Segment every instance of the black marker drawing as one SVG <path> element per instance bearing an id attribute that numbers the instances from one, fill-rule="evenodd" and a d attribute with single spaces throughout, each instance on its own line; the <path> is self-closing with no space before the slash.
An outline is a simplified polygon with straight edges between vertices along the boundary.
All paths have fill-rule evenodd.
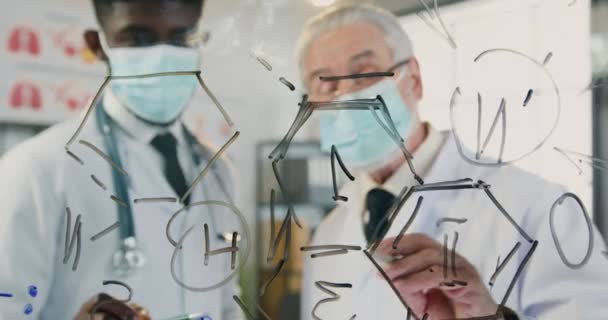
<path id="1" fill-rule="evenodd" d="M 421 185 L 425 183 L 415 170 L 412 161 L 413 157 L 409 151 L 405 146 L 405 141 L 400 135 L 393 122 L 387 107 L 384 101 L 380 95 L 376 99 L 381 102 L 380 108 L 382 115 L 388 126 L 381 120 L 377 113 L 377 109 L 372 106 L 368 106 L 368 109 L 378 124 L 380 125 L 393 141 L 401 150 L 411 172 L 417 182 Z"/>
<path id="2" fill-rule="evenodd" d="M 317 245 L 313 246 L 305 246 L 300 248 L 302 252 L 303 251 L 330 250 L 342 249 L 351 250 L 357 251 L 363 249 L 359 246 L 349 245 Z"/>
<path id="3" fill-rule="evenodd" d="M 363 78 L 384 77 L 390 77 L 394 76 L 394 72 L 390 71 L 385 71 L 387 72 L 378 72 L 362 73 L 346 75 L 334 76 L 321 76 L 318 78 L 322 81 L 337 81 L 347 79 L 359 79 Z"/>
<path id="4" fill-rule="evenodd" d="M 288 148 L 291 141 L 297 132 L 312 113 L 312 108 L 308 100 L 308 95 L 303 95 L 302 100 L 299 104 L 299 109 L 294 121 L 283 138 L 282 139 L 269 155 L 269 159 L 284 159 Z"/>
<path id="5" fill-rule="evenodd" d="M 275 231 L 274 227 L 275 223 L 274 216 L 274 205 L 275 197 L 274 188 L 271 191 L 271 230 L 269 251 L 267 257 L 267 262 L 270 263 L 275 256 L 278 249 L 279 242 L 283 239 L 284 241 L 283 254 L 281 258 L 273 269 L 273 271 L 269 277 L 261 287 L 260 296 L 262 296 L 275 278 L 279 274 L 289 257 L 289 249 L 291 241 L 291 225 L 292 219 L 292 211 L 288 210 L 287 214 L 282 223 L 278 233 L 275 238 Z"/>
<path id="6" fill-rule="evenodd" d="M 167 202 L 174 203 L 178 201 L 178 199 L 174 197 L 155 197 L 153 198 L 140 198 L 134 199 L 134 202 L 135 204 L 140 203 L 144 203 L 163 202 Z"/>
<path id="7" fill-rule="evenodd" d="M 481 123 L 481 99 L 478 94 L 478 123 L 477 127 L 478 133 L 477 143 L 478 147 L 475 151 L 475 156 L 470 156 L 466 154 L 461 134 L 456 126 L 455 108 L 457 98 L 462 94 L 460 87 L 456 87 L 453 92 L 449 104 L 451 128 L 458 152 L 464 160 L 472 164 L 482 166 L 502 166 L 522 159 L 526 157 L 540 149 L 552 135 L 557 126 L 561 111 L 561 95 L 559 89 L 555 80 L 544 64 L 525 54 L 515 50 L 503 48 L 486 49 L 474 58 L 475 63 L 479 62 L 485 57 L 492 54 L 501 53 L 508 53 L 522 58 L 536 65 L 546 76 L 549 80 L 556 98 L 555 112 L 555 116 L 552 120 L 552 125 L 536 144 L 521 154 L 518 154 L 511 159 L 502 159 L 506 145 L 506 108 L 501 105 L 492 125 L 495 126 L 499 116 L 502 115 L 502 126 L 503 132 L 501 142 L 501 146 L 498 157 L 498 161 L 481 161 L 479 156 L 482 152 L 484 148 L 480 146 L 480 141 Z M 488 139 L 492 135 L 489 134 L 484 145 L 487 145 Z M 494 129 L 489 130 L 491 133 Z"/>
<path id="8" fill-rule="evenodd" d="M 549 52 L 545 57 L 542 63 L 545 67 L 548 64 L 553 56 L 553 52 Z"/>
<path id="9" fill-rule="evenodd" d="M 95 241 L 109 233 L 116 229 L 120 227 L 120 221 L 119 223 L 118 221 L 113 224 L 96 234 L 91 237 L 90 240 L 94 242 Z"/>
<path id="10" fill-rule="evenodd" d="M 235 140 L 239 137 L 240 133 L 238 130 L 215 154 L 205 167 L 193 181 L 186 191 L 178 201 L 183 204 L 185 199 L 190 195 L 194 188 L 198 183 L 205 175 L 211 167 L 215 162 Z"/>
<path id="11" fill-rule="evenodd" d="M 456 286 L 466 286 L 469 284 L 465 281 L 459 280 L 453 280 L 449 282 L 443 282 L 444 286 L 447 283 L 449 283 L 449 286 L 455 287 Z"/>
<path id="12" fill-rule="evenodd" d="M 349 180 L 354 181 L 355 177 L 351 174 L 344 164 L 335 146 L 336 145 L 332 145 L 331 150 L 331 162 L 332 178 L 334 194 L 333 199 L 335 201 L 341 200 L 342 201 L 348 201 L 348 198 L 344 196 L 340 196 L 338 193 L 338 190 L 335 167 L 335 161 L 337 157 L 337 159 L 341 169 L 348 176 Z"/>
<path id="13" fill-rule="evenodd" d="M 581 175 L 583 174 L 583 170 L 565 151 L 557 147 L 554 147 L 553 149 L 561 154 L 572 164 L 578 169 L 578 174 Z"/>
<path id="14" fill-rule="evenodd" d="M 494 196 L 490 190 L 489 188 L 484 188 L 483 190 L 497 208 L 505 217 L 518 232 L 520 235 L 530 243 L 534 241 L 513 219 L 509 213 L 503 207 Z"/>
<path id="15" fill-rule="evenodd" d="M 77 162 L 82 165 L 84 165 L 84 163 L 82 159 L 75 154 L 69 150 L 66 150 L 66 153 L 73 159 Z"/>
<path id="16" fill-rule="evenodd" d="M 279 81 L 287 87 L 292 91 L 296 90 L 295 89 L 295 86 L 289 81 L 285 78 L 280 76 Z"/>
<path id="17" fill-rule="evenodd" d="M 195 72 L 196 77 L 200 85 L 203 89 L 207 95 L 213 102 L 224 118 L 229 127 L 233 127 L 235 125 L 234 124 L 229 115 L 225 110 L 221 103 L 219 101 L 208 87 L 204 81 L 201 76 L 201 71 L 196 71 L 198 72 Z"/>
<path id="18" fill-rule="evenodd" d="M 71 232 L 71 226 L 72 214 L 70 208 L 66 206 L 66 227 L 64 247 L 64 251 L 63 264 L 67 264 L 72 254 L 75 244 L 76 246 L 76 253 L 72 267 L 72 271 L 76 271 L 79 262 L 81 247 L 81 226 L 82 228 L 81 215 L 79 214 L 77 215 L 74 226 L 73 232 Z"/>
<path id="19" fill-rule="evenodd" d="M 391 118 L 385 103 L 380 95 L 373 99 L 359 99 L 343 101 L 308 101 L 308 96 L 304 95 L 299 105 L 300 107 L 295 119 L 288 131 L 278 144 L 269 155 L 269 159 L 279 160 L 284 159 L 293 138 L 299 130 L 311 115 L 313 111 L 344 110 L 360 110 L 365 109 L 369 110 L 376 121 L 386 132 L 393 141 L 395 142 L 402 152 L 414 177 L 420 184 L 425 183 L 416 172 L 411 161 L 412 156 L 405 146 L 404 140 L 399 134 Z M 376 113 L 379 109 L 385 121 L 382 121 Z"/>
<path id="20" fill-rule="evenodd" d="M 315 304 L 311 313 L 312 317 L 316 320 L 322 320 L 322 318 L 317 315 L 316 311 L 321 305 L 325 303 L 334 302 L 340 299 L 340 295 L 328 288 L 352 288 L 352 285 L 349 283 L 336 283 L 325 281 L 316 281 L 315 286 L 330 296 L 331 297 L 322 299 Z M 356 318 L 356 314 L 348 318 L 351 320 Z"/>
<path id="21" fill-rule="evenodd" d="M 575 166 L 578 170 L 579 175 L 583 174 L 583 169 L 578 165 L 584 163 L 591 167 L 601 171 L 605 171 L 608 170 L 608 160 L 596 157 L 591 156 L 578 152 L 568 150 L 557 147 L 553 147 L 553 149 L 563 155 L 569 162 Z M 575 157 L 577 161 L 575 161 Z"/>
<path id="22" fill-rule="evenodd" d="M 107 190 L 106 186 L 93 174 L 90 175 L 90 176 L 93 181 L 103 190 Z"/>
<path id="23" fill-rule="evenodd" d="M 267 61 L 261 57 L 254 55 L 253 55 L 260 64 L 268 71 L 272 71 L 272 65 Z"/>
<path id="24" fill-rule="evenodd" d="M 362 249 L 360 246 L 344 245 L 319 245 L 315 246 L 308 246 L 300 247 L 301 251 L 323 251 L 323 252 L 311 254 L 311 258 L 315 258 L 324 257 L 342 254 L 347 254 L 349 250 L 352 251 L 359 251 Z"/>
<path id="25" fill-rule="evenodd" d="M 456 246 L 459 238 L 459 234 L 456 230 L 454 233 L 452 242 L 451 253 L 449 263 L 451 267 L 452 275 L 455 278 L 457 278 L 456 263 Z M 449 235 L 445 232 L 443 240 L 443 275 L 444 279 L 448 279 L 448 253 L 450 249 L 448 248 Z M 453 280 L 448 283 L 454 284 L 456 280 Z M 448 222 L 453 222 L 451 221 L 445 221 Z M 460 222 L 455 222 L 458 223 Z"/>
<path id="26" fill-rule="evenodd" d="M 331 256 L 345 254 L 349 253 L 347 249 L 335 249 L 337 250 L 326 251 L 324 252 L 311 254 L 311 258 L 317 258 Z"/>
<path id="27" fill-rule="evenodd" d="M 551 235 L 558 253 L 561 259 L 565 265 L 572 269 L 579 269 L 585 265 L 590 259 L 594 245 L 594 235 L 592 222 L 584 205 L 578 196 L 572 193 L 568 192 L 560 196 L 553 204 L 550 210 L 549 217 Z M 588 232 L 588 240 L 586 253 L 583 259 L 578 263 L 573 263 L 569 261 L 564 252 L 557 236 L 555 229 L 555 218 L 554 218 L 556 206 L 562 205 L 567 198 L 572 198 L 578 205 L 585 220 Z"/>
<path id="28" fill-rule="evenodd" d="M 534 91 L 533 89 L 529 89 L 527 93 L 523 103 L 523 107 L 526 107 L 530 101 L 532 97 Z"/>
<path id="29" fill-rule="evenodd" d="M 516 283 L 527 264 L 529 260 L 532 256 L 535 251 L 538 244 L 538 240 L 534 240 L 531 247 L 528 251 L 526 255 L 518 267 L 515 274 L 512 279 L 506 292 L 501 301 L 500 306 L 500 307 L 504 307 Z"/>
<path id="30" fill-rule="evenodd" d="M 387 282 L 404 307 L 406 308 L 407 314 L 407 319 L 410 319 L 411 315 L 415 318 L 413 319 L 418 320 L 417 316 L 413 313 L 407 303 L 401 296 L 399 292 L 394 285 L 391 280 L 385 272 L 381 267 L 375 260 L 372 255 L 366 250 L 362 250 L 365 255 L 374 266 L 380 273 L 382 276 Z"/>
<path id="31" fill-rule="evenodd" d="M 500 163 L 502 162 L 502 155 L 504 150 L 506 135 L 506 100 L 502 97 L 500 105 L 485 140 L 479 152 L 477 159 L 483 154 L 493 134 L 500 117 L 502 120 L 502 127 L 503 133 L 501 137 L 501 142 L 499 156 L 497 161 Z"/>
<path id="32" fill-rule="evenodd" d="M 448 250 L 449 252 L 448 243 L 448 235 L 446 234 L 444 234 L 443 243 L 443 276 L 445 280 L 448 276 L 448 262 L 447 264 L 448 256 Z"/>
<path id="33" fill-rule="evenodd" d="M 387 216 L 388 224 L 387 231 L 391 228 L 401 208 L 405 203 L 414 193 L 439 191 L 444 190 L 478 190 L 483 192 L 491 201 L 503 217 L 511 224 L 521 237 L 523 237 L 531 245 L 524 258 L 520 264 L 501 302 L 501 307 L 505 304 L 516 282 L 536 249 L 538 242 L 530 237 L 515 221 L 503 206 L 498 201 L 491 191 L 491 185 L 481 180 L 475 182 L 469 178 L 465 178 L 457 180 L 433 183 L 422 185 L 417 185 L 410 188 L 404 187 L 398 198 Z M 380 243 L 386 236 L 386 231 L 375 242 L 370 244 L 364 252 L 389 283 L 395 293 L 399 296 L 398 292 L 392 285 L 389 278 L 383 272 L 381 268 L 372 257 Z M 451 260 L 454 267 L 457 255 L 455 249 L 458 239 L 458 235 L 454 233 L 452 256 Z M 463 281 L 456 280 L 454 281 L 446 281 L 442 285 L 451 286 L 464 286 L 468 284 Z M 444 239 L 444 261 L 448 261 L 448 240 L 446 236 Z M 407 230 L 407 226 L 412 224 L 416 215 L 412 214 L 406 223 L 405 229 Z M 453 219 L 453 222 L 449 219 L 444 221 L 458 223 L 463 219 Z M 448 275 L 448 268 L 444 262 L 444 275 Z M 456 270 L 452 268 L 452 274 L 456 276 Z M 503 263 L 503 266 L 511 258 L 508 258 Z M 402 301 L 403 305 L 407 307 L 406 301 Z M 495 272 L 494 279 L 498 274 Z M 418 202 L 422 202 L 419 197 Z"/>
<path id="34" fill-rule="evenodd" d="M 111 79 L 111 76 L 107 76 L 96 93 L 88 107 L 82 120 L 74 133 L 67 142 L 64 147 L 66 151 L 69 151 L 69 146 L 73 143 L 80 133 L 93 110 L 99 101 L 101 94 L 109 83 Z"/>
<path id="35" fill-rule="evenodd" d="M 373 239 L 377 239 L 377 240 L 368 244 L 367 250 L 373 255 L 375 252 L 381 241 L 386 235 L 386 234 L 392 225 L 398 213 L 414 191 L 414 188 L 408 188 L 406 185 L 401 191 L 397 198 L 387 212 L 382 221 L 378 223 L 377 231 L 374 231 Z"/>
<path id="36" fill-rule="evenodd" d="M 210 250 L 211 244 L 210 246 L 209 232 L 208 225 L 205 223 L 203 227 L 204 229 L 205 252 L 204 255 L 204 266 L 208 265 L 210 257 L 216 255 L 224 253 L 231 253 L 231 270 L 234 270 L 235 266 L 236 253 L 240 250 L 236 245 L 238 233 L 234 231 L 232 238 L 232 246 L 213 250 Z"/>
<path id="37" fill-rule="evenodd" d="M 469 220 L 465 218 L 455 218 L 445 217 L 437 220 L 436 225 L 437 229 L 441 224 L 450 222 L 460 224 L 466 223 Z"/>
<path id="38" fill-rule="evenodd" d="M 405 203 L 414 192 L 438 191 L 443 190 L 476 189 L 487 189 L 491 186 L 480 180 L 474 183 L 472 179 L 468 178 L 464 178 L 458 180 L 433 183 L 413 186 L 412 188 L 404 187 L 397 198 L 398 199 L 388 211 L 388 214 L 384 217 L 388 222 L 388 226 L 384 229 L 385 231 L 381 234 L 377 230 L 377 241 L 370 243 L 367 250 L 374 254 L 378 246 L 392 225 L 399 212 Z M 405 226 L 400 233 L 402 236 L 417 215 L 412 214 Z M 417 203 L 417 207 L 419 207 L 421 203 Z M 423 200 L 419 198 L 418 201 L 420 202 Z M 384 225 L 382 222 L 378 225 Z M 414 213 L 417 213 L 416 208 Z"/>
<path id="39" fill-rule="evenodd" d="M 500 256 L 498 259 L 496 269 L 489 281 L 489 287 L 493 287 L 494 284 L 496 279 L 500 273 L 505 268 L 507 264 L 514 255 L 518 250 L 521 244 L 520 242 L 517 242 L 515 246 L 511 249 L 505 258 L 502 262 L 501 264 L 500 260 Z"/>
<path id="40" fill-rule="evenodd" d="M 443 278 L 447 279 L 448 275 L 448 235 L 447 233 L 443 235 Z M 452 275 L 455 278 L 459 276 L 456 272 L 456 245 L 458 242 L 458 238 L 459 236 L 458 231 L 454 231 L 454 237 L 452 241 L 452 252 L 451 256 L 450 263 L 452 267 Z M 435 224 L 438 229 L 442 224 L 447 223 L 451 223 L 462 224 L 468 221 L 467 219 L 449 218 L 440 218 Z M 450 283 L 454 284 L 458 280 L 454 280 Z"/>
<path id="41" fill-rule="evenodd" d="M 91 143 L 85 140 L 79 140 L 79 143 L 87 147 L 92 150 L 100 156 L 114 168 L 119 172 L 125 176 L 128 176 L 128 174 L 124 169 L 119 166 L 106 154 L 100 149 Z"/>
<path id="42" fill-rule="evenodd" d="M 455 232 L 452 244 L 451 255 L 451 261 L 450 259 L 451 265 L 452 273 L 454 277 L 457 277 L 456 266 L 456 247 L 459 237 L 459 233 L 457 232 Z"/>
<path id="43" fill-rule="evenodd" d="M 130 286 L 123 282 L 115 280 L 106 280 L 101 283 L 105 286 L 111 284 L 121 286 L 125 288 L 128 292 L 128 295 L 126 299 L 121 299 L 123 300 L 118 299 L 117 301 L 125 303 L 127 303 L 131 301 L 133 292 Z"/>
<path id="44" fill-rule="evenodd" d="M 271 188 L 270 201 L 270 217 L 271 221 L 270 225 L 269 250 L 267 257 L 267 262 L 271 261 L 275 253 L 270 249 L 274 248 L 275 244 L 275 206 L 276 196 L 274 188 Z"/>
<path id="45" fill-rule="evenodd" d="M 423 191 L 438 190 L 451 190 L 459 188 L 459 186 L 465 186 L 467 189 L 472 187 L 476 188 L 476 184 L 473 179 L 469 178 L 463 178 L 461 179 L 429 183 L 422 185 L 413 186 L 414 190 L 419 192 Z M 479 184 L 482 181 L 478 181 Z"/>
<path id="46" fill-rule="evenodd" d="M 120 199 L 114 195 L 111 195 L 110 197 L 114 202 L 123 207 L 128 208 L 128 205 L 124 200 Z"/>
<path id="47" fill-rule="evenodd" d="M 417 201 L 415 208 L 413 212 L 408 219 L 408 220 L 397 236 L 394 240 L 392 245 L 393 249 L 397 249 L 399 243 L 413 222 L 417 215 L 421 206 L 422 202 L 424 198 L 423 196 L 420 196 Z"/>
<path id="48" fill-rule="evenodd" d="M 201 77 L 201 71 L 179 71 L 173 72 L 154 73 L 141 75 L 123 76 L 116 76 L 110 75 L 106 76 L 103 82 L 95 94 L 88 107 L 83 117 L 76 130 L 66 143 L 64 147 L 66 151 L 69 151 L 69 147 L 76 139 L 79 135 L 91 114 L 97 105 L 106 86 L 113 80 L 139 79 L 156 77 L 177 76 L 195 76 L 197 79 L 201 87 L 209 97 L 220 112 L 229 126 L 233 128 L 234 124 L 230 117 L 221 104 L 205 83 Z"/>
<path id="49" fill-rule="evenodd" d="M 237 207 L 231 203 L 215 200 L 206 200 L 192 203 L 177 210 L 171 217 L 167 223 L 165 233 L 168 240 L 174 248 L 170 262 L 170 269 L 173 280 L 179 285 L 185 289 L 195 292 L 207 292 L 218 288 L 226 284 L 238 274 L 245 264 L 248 258 L 250 251 L 250 246 L 251 237 L 249 233 L 249 227 L 246 220 L 243 215 Z M 241 253 L 238 265 L 226 278 L 212 285 L 203 287 L 196 287 L 187 284 L 178 277 L 175 266 L 178 252 L 183 249 L 182 244 L 190 233 L 197 227 L 204 228 L 204 225 L 198 224 L 189 227 L 177 241 L 172 237 L 170 232 L 172 224 L 180 213 L 185 212 L 189 209 L 200 206 L 208 206 L 210 205 L 222 206 L 230 210 L 239 220 L 245 245 L 243 249 L 239 248 Z M 239 238 L 232 236 L 233 242 Z M 209 212 L 206 210 L 201 212 Z"/>
<path id="50" fill-rule="evenodd" d="M 278 249 L 278 246 L 283 234 L 287 234 L 290 230 L 290 220 L 289 211 L 282 223 L 278 234 L 275 238 L 275 226 L 274 205 L 275 197 L 274 189 L 271 189 L 271 230 L 269 247 L 269 251 L 267 255 L 267 262 L 270 263 L 275 256 Z M 285 253 L 284 256 L 288 256 Z"/>
<path id="51" fill-rule="evenodd" d="M 286 218 L 283 223 L 287 225 L 285 235 L 285 239 L 283 251 L 283 255 L 277 264 L 274 268 L 271 274 L 261 287 L 260 296 L 264 295 L 267 289 L 271 284 L 272 282 L 280 272 L 287 261 L 289 257 L 289 249 L 291 241 L 291 221 Z M 277 236 L 277 240 L 279 239 Z M 276 253 L 276 246 L 275 251 Z"/>
<path id="52" fill-rule="evenodd" d="M 422 3 L 428 16 L 428 17 L 424 15 L 422 11 L 416 12 L 417 16 L 425 22 L 425 24 L 433 30 L 443 39 L 448 42 L 448 43 L 453 49 L 457 49 L 457 45 L 453 37 L 447 28 L 440 14 L 437 2 L 437 0 L 433 0 L 433 12 L 425 2 L 425 0 L 419 0 L 420 3 Z M 441 30 L 435 26 L 433 21 L 431 21 L 436 19 L 438 20 Z"/>
<path id="53" fill-rule="evenodd" d="M 245 305 L 238 296 L 234 295 L 233 294 L 233 299 L 245 314 L 248 320 L 257 320 L 257 318 L 253 316 L 253 314 L 247 309 Z M 271 319 L 265 312 L 258 303 L 257 307 L 262 316 L 265 320 L 271 320 Z"/>
<path id="54" fill-rule="evenodd" d="M 476 146 L 476 150 L 475 159 L 479 161 L 481 154 L 481 142 L 482 120 L 482 97 L 480 93 L 478 91 L 477 95 L 478 101 L 478 110 L 477 125 Z"/>

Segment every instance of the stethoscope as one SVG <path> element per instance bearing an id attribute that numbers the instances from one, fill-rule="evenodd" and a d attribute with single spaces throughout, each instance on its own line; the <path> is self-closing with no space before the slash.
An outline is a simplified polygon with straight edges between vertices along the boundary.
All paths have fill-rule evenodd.
<path id="1" fill-rule="evenodd" d="M 146 264 L 146 258 L 137 241 L 135 230 L 134 218 L 129 195 L 127 188 L 127 182 L 124 176 L 116 170 L 112 170 L 112 178 L 114 183 L 115 193 L 118 198 L 124 200 L 127 206 L 117 204 L 120 240 L 119 247 L 112 257 L 112 266 L 116 275 L 120 277 L 125 277 L 131 275 Z M 95 109 L 96 115 L 96 123 L 100 131 L 103 138 L 103 142 L 108 155 L 119 167 L 123 167 L 117 146 L 115 134 L 113 129 L 114 125 L 112 121 L 105 111 L 102 102 L 99 102 Z M 212 172 L 225 196 L 231 200 L 230 197 L 216 171 L 216 166 L 212 166 Z M 192 151 L 197 143 L 194 137 L 182 126 L 188 145 L 190 145 Z M 200 163 L 200 157 L 194 152 L 192 152 L 193 161 L 198 166 Z M 211 221 L 214 231 L 216 225 L 215 216 L 211 211 Z M 222 240 L 228 241 L 227 236 L 217 232 L 217 237 Z"/>

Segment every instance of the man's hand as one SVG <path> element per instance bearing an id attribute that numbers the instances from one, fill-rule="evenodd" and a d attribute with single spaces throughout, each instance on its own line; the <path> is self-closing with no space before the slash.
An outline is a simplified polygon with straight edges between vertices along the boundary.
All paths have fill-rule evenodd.
<path id="1" fill-rule="evenodd" d="M 127 305 L 121 302 L 114 300 L 111 296 L 102 293 L 90 299 L 82 305 L 74 320 L 121 320 L 125 319 L 134 320 L 151 320 L 151 319 L 147 311 L 142 307 L 135 304 L 131 304 Z M 97 308 L 94 315 L 91 314 L 97 305 Z"/>
<path id="2" fill-rule="evenodd" d="M 466 259 L 456 254 L 453 269 L 451 262 L 451 250 L 448 254 L 448 260 L 444 262 L 444 249 L 442 245 L 423 234 L 404 235 L 396 245 L 396 250 L 393 246 L 394 238 L 386 239 L 378 245 L 377 252 L 395 257 L 399 256 L 403 257 L 388 264 L 384 269 L 387 274 L 403 298 L 418 317 L 422 318 L 425 313 L 429 313 L 429 319 L 449 319 L 488 316 L 495 314 L 498 307 L 489 293 L 476 270 Z M 447 264 L 447 274 L 444 276 L 444 263 Z"/>

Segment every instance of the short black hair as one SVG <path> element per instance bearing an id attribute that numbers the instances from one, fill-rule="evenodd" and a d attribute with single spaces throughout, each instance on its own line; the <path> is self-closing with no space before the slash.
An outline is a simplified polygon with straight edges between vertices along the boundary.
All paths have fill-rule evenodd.
<path id="1" fill-rule="evenodd" d="M 115 4 L 121 2 L 130 2 L 145 1 L 149 3 L 153 2 L 172 1 L 177 2 L 181 2 L 190 5 L 194 5 L 202 8 L 204 0 L 92 0 L 96 16 L 99 23 L 101 24 L 105 19 L 111 12 Z"/>

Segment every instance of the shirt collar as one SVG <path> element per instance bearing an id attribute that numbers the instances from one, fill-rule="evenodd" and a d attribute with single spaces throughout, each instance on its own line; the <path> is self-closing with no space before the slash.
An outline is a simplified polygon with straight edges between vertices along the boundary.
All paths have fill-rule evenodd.
<path id="1" fill-rule="evenodd" d="M 125 108 L 118 98 L 113 92 L 110 87 L 105 90 L 103 103 L 106 112 L 118 125 L 122 129 L 130 136 L 136 140 L 146 144 L 149 144 L 157 135 L 169 132 L 176 138 L 178 145 L 185 144 L 185 139 L 182 127 L 182 121 L 179 119 L 167 127 L 155 126 L 146 123 L 139 119 Z"/>
<path id="2" fill-rule="evenodd" d="M 427 136 L 420 146 L 416 150 L 413 154 L 412 164 L 419 176 L 423 177 L 427 174 L 444 143 L 444 136 L 431 125 L 429 123 L 425 123 L 427 130 Z M 411 186 L 417 184 L 413 176 L 407 163 L 405 163 L 382 185 L 377 184 L 367 173 L 362 175 L 361 179 L 365 194 L 374 187 L 380 187 L 392 193 L 397 196 L 405 186 Z"/>

